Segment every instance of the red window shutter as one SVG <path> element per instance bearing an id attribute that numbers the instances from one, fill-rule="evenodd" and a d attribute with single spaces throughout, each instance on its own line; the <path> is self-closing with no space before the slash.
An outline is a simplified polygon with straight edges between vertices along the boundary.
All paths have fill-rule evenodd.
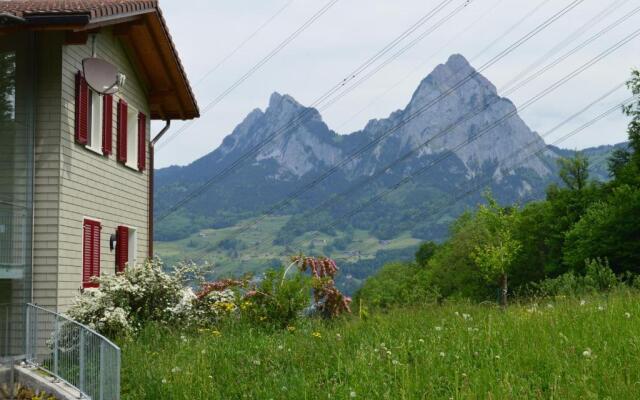
<path id="1" fill-rule="evenodd" d="M 88 143 L 89 118 L 88 117 L 89 111 L 88 107 L 89 95 L 89 89 L 86 81 L 80 71 L 76 75 L 76 82 L 75 127 L 75 139 L 77 143 L 84 145 Z"/>
<path id="2" fill-rule="evenodd" d="M 113 96 L 109 94 L 103 96 L 103 138 L 102 149 L 105 156 L 112 154 L 112 149 L 113 115 Z"/>
<path id="3" fill-rule="evenodd" d="M 124 100 L 120 99 L 118 105 L 118 121 L 117 156 L 119 162 L 126 163 L 127 161 L 127 133 L 128 121 L 127 123 L 128 105 Z"/>
<path id="4" fill-rule="evenodd" d="M 100 277 L 100 241 L 101 227 L 100 223 L 96 222 L 93 226 L 92 237 L 92 276 L 96 277 Z M 93 284 L 97 287 L 99 285 Z"/>
<path id="5" fill-rule="evenodd" d="M 146 147 L 146 125 L 147 127 L 146 119 L 146 115 L 142 113 L 139 113 L 138 118 L 138 168 L 140 171 L 144 171 L 146 166 L 146 154 L 147 156 Z"/>
<path id="6" fill-rule="evenodd" d="M 91 282 L 90 281 L 92 269 L 91 266 L 91 252 L 92 230 L 92 226 L 88 223 L 89 221 L 85 220 L 83 227 L 83 261 L 82 280 L 84 288 L 90 287 Z"/>
<path id="7" fill-rule="evenodd" d="M 99 222 L 90 220 L 85 220 L 83 226 L 83 270 L 82 274 L 83 288 L 89 288 L 98 287 L 98 283 L 92 282 L 91 277 L 100 277 L 100 238 L 101 226 Z"/>
<path id="8" fill-rule="evenodd" d="M 128 227 L 122 226 L 118 226 L 117 231 L 116 258 L 116 271 L 121 274 L 124 270 L 128 262 L 128 253 L 129 231 Z"/>

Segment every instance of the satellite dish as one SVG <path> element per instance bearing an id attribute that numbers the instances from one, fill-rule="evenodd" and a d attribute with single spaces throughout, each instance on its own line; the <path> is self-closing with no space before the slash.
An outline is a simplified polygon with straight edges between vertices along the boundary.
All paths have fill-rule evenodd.
<path id="1" fill-rule="evenodd" d="M 95 91 L 101 94 L 115 94 L 124 85 L 125 77 L 123 74 L 119 73 L 117 67 L 107 61 L 97 58 L 87 58 L 82 61 L 84 76 L 89 86 Z"/>

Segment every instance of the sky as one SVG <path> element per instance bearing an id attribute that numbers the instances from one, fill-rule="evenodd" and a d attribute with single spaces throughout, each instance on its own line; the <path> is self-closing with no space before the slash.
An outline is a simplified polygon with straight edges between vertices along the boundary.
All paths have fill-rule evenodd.
<path id="1" fill-rule="evenodd" d="M 340 0 L 289 44 L 220 101 L 205 111 L 205 107 L 228 89 L 330 0 L 190 0 L 187 8 L 184 1 L 161 0 L 160 5 L 203 113 L 194 123 L 175 122 L 156 150 L 156 168 L 187 164 L 217 148 L 225 137 L 255 108 L 265 109 L 272 92 L 288 94 L 304 105 L 310 105 L 439 4 L 443 0 Z M 362 129 L 370 119 L 387 117 L 390 113 L 405 106 L 422 79 L 452 54 L 460 53 L 478 68 L 575 0 L 473 0 L 458 13 L 339 101 L 321 112 L 329 128 L 342 135 Z M 545 65 L 637 8 L 637 0 L 583 0 L 574 9 L 508 55 L 482 72 L 502 92 L 506 83 L 540 59 Z M 563 120 L 623 82 L 634 68 L 640 68 L 640 36 L 520 113 L 531 129 L 543 135 Z M 518 106 L 635 31 L 640 25 L 640 11 L 508 97 Z M 576 149 L 625 141 L 628 119 L 618 112 L 559 145 L 565 148 Z M 548 144 L 630 96 L 626 89 L 619 89 L 565 127 L 543 138 Z M 467 0 L 453 0 L 443 10 L 399 45 L 397 50 L 428 29 Z M 551 58 L 547 55 L 560 43 L 565 47 Z M 163 123 L 154 122 L 154 133 L 162 129 Z M 269 20 L 259 33 L 251 36 Z"/>

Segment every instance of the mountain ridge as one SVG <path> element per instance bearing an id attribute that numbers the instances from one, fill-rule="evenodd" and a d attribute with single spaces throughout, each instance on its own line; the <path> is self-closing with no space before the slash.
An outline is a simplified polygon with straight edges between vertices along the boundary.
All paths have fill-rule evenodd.
<path id="1" fill-rule="evenodd" d="M 252 150 L 258 151 L 229 177 L 212 185 L 204 193 L 160 225 L 156 237 L 171 241 L 199 228 L 229 226 L 240 220 L 258 215 L 269 205 L 276 203 L 303 185 L 308 184 L 355 151 L 377 141 L 363 156 L 355 158 L 314 187 L 313 191 L 295 199 L 289 208 L 280 212 L 292 215 L 303 215 L 329 196 L 334 196 L 382 171 L 383 175 L 352 196 L 323 211 L 325 217 L 339 217 L 344 211 L 431 163 L 430 173 L 419 176 L 390 199 L 381 203 L 374 212 L 368 210 L 363 214 L 366 221 L 347 221 L 354 228 L 375 228 L 379 236 L 388 236 L 408 229 L 418 232 L 421 239 L 434 239 L 446 232 L 449 219 L 436 220 L 425 219 L 417 230 L 409 225 L 410 215 L 420 209 L 437 206 L 482 179 L 491 179 L 490 188 L 501 201 L 517 201 L 523 197 L 540 198 L 548 184 L 556 180 L 555 158 L 561 156 L 551 147 L 518 116 L 516 107 L 509 99 L 499 96 L 494 85 L 474 69 L 462 55 L 454 54 L 421 81 L 405 107 L 390 113 L 387 118 L 372 119 L 360 130 L 344 135 L 337 134 L 323 120 L 319 111 L 301 104 L 288 94 L 273 93 L 266 108 L 252 110 L 217 149 L 186 166 L 161 169 L 156 172 L 156 215 L 160 215 L 177 199 L 198 188 L 212 176 Z M 526 145 L 545 150 L 541 156 L 525 159 L 520 148 Z M 466 206 L 478 200 L 478 196 L 471 196 L 465 203 L 451 211 L 449 216 L 456 216 Z M 516 171 L 506 171 L 502 164 L 513 155 L 513 163 L 522 163 Z M 312 230 L 313 226 L 292 218 L 297 227 L 291 231 Z M 408 154 L 413 156 L 394 166 L 395 160 Z M 485 127 L 496 123 L 496 128 L 479 135 Z M 501 117 L 511 113 L 515 115 L 502 122 Z M 395 167 L 384 170 L 389 164 Z"/>

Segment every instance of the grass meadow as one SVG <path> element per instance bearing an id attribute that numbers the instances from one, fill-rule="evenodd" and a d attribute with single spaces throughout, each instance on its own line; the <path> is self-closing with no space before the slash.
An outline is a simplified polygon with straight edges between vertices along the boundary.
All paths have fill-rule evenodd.
<path id="1" fill-rule="evenodd" d="M 475 305 L 468 303 L 449 303 L 383 313 L 372 313 L 365 318 L 354 316 L 338 321 L 307 320 L 293 328 L 269 332 L 238 322 L 220 327 L 218 331 L 182 332 L 177 328 L 150 326 L 136 339 L 123 345 L 123 398 L 127 400 L 142 399 L 561 399 L 640 399 L 640 294 L 628 290 L 581 299 L 555 299 L 511 306 L 505 311 L 491 305 Z"/>

